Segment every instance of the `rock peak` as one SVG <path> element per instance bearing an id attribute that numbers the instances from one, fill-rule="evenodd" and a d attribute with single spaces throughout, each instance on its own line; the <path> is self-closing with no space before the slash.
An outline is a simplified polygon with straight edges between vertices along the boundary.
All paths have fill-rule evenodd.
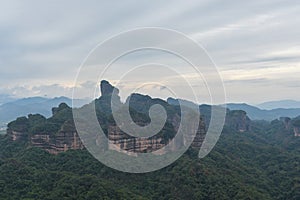
<path id="1" fill-rule="evenodd" d="M 119 89 L 118 89 L 111 85 L 108 81 L 104 80 L 102 80 L 100 84 L 101 94 L 103 96 L 111 96 L 114 90 L 115 90 L 116 95 L 120 94 L 119 93 Z"/>

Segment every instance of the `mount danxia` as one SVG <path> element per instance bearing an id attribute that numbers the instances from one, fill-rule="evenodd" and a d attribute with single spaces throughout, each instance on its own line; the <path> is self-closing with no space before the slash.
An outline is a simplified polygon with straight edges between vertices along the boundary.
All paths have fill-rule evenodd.
<path id="1" fill-rule="evenodd" d="M 300 199 L 300 184 L 299 179 L 300 157 L 300 118 L 282 117 L 271 121 L 257 120 L 251 120 L 243 110 L 231 110 L 227 109 L 225 123 L 221 136 L 212 151 L 203 159 L 198 159 L 197 154 L 205 136 L 211 116 L 211 105 L 200 105 L 199 109 L 201 114 L 198 131 L 190 148 L 174 163 L 158 171 L 144 174 L 131 174 L 118 172 L 105 166 L 91 156 L 82 143 L 74 125 L 72 109 L 66 103 L 62 103 L 57 107 L 52 108 L 52 116 L 47 118 L 39 114 L 31 114 L 25 117 L 20 117 L 9 123 L 6 135 L 0 135 L 0 199 L 93 199 L 254 199 L 270 200 L 275 199 Z M 167 115 L 167 120 L 160 132 L 149 138 L 136 138 L 125 133 L 119 129 L 112 115 L 111 104 L 113 88 L 118 93 L 116 89 L 106 81 L 101 81 L 101 87 L 102 96 L 92 102 L 95 106 L 97 118 L 109 141 L 106 147 L 117 151 L 126 150 L 132 153 L 142 152 L 151 152 L 166 145 L 175 135 L 181 115 L 179 107 L 179 100 L 170 98 L 166 101 L 141 94 L 132 94 L 125 103 L 120 102 L 120 98 L 116 96 L 113 100 L 121 107 L 128 102 L 131 117 L 136 124 L 143 126 L 150 123 L 149 108 L 155 104 L 159 104 L 165 108 Z M 189 106 L 193 103 L 185 101 L 184 106 Z M 79 109 L 91 106 L 88 104 Z"/>
<path id="2" fill-rule="evenodd" d="M 125 150 L 131 152 L 147 152 L 159 149 L 166 145 L 176 132 L 180 121 L 180 111 L 178 102 L 174 99 L 169 98 L 167 102 L 160 99 L 153 99 L 149 96 L 138 94 L 132 94 L 130 97 L 130 108 L 132 116 L 135 116 L 135 122 L 142 126 L 148 124 L 147 112 L 151 105 L 158 104 L 162 105 L 168 112 L 168 119 L 161 133 L 156 136 L 149 138 L 138 138 L 130 136 L 123 132 L 115 123 L 112 119 L 110 104 L 112 93 L 114 89 L 118 92 L 119 91 L 106 81 L 102 81 L 100 86 L 102 96 L 94 101 L 97 107 L 97 114 L 99 122 L 104 129 L 110 141 L 109 148 L 113 148 L 116 150 Z M 26 117 L 20 117 L 8 124 L 7 134 L 15 141 L 27 141 L 32 146 L 42 148 L 53 154 L 66 151 L 70 149 L 83 149 L 84 147 L 77 132 L 73 121 L 72 110 L 68 105 L 62 102 L 59 106 L 52 109 L 52 116 L 47 119 L 41 115 L 37 114 L 31 114 Z M 233 128 L 240 133 L 251 130 L 251 120 L 247 117 L 246 112 L 239 110 L 227 111 L 225 126 Z M 198 130 L 191 147 L 199 148 L 203 141 L 206 131 L 206 124 L 209 120 L 210 116 L 210 106 L 200 106 L 201 117 Z M 298 121 L 287 118 L 280 119 L 285 125 L 287 129 L 294 129 L 294 136 L 300 136 L 300 126 Z"/>

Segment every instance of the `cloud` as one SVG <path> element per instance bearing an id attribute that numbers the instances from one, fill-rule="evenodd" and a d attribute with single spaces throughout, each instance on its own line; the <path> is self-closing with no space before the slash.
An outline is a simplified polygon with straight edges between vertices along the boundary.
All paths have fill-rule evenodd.
<path id="1" fill-rule="evenodd" d="M 244 101 L 251 101 L 251 96 L 246 97 L 244 87 L 254 85 L 276 84 L 275 80 L 280 80 L 282 87 L 288 90 L 296 84 L 300 74 L 299 61 L 300 55 L 299 34 L 300 36 L 299 19 L 300 6 L 297 2 L 289 0 L 285 1 L 273 0 L 249 1 L 236 1 L 232 0 L 224 1 L 217 0 L 211 1 L 162 1 L 158 2 L 133 0 L 116 2 L 91 0 L 86 2 L 68 0 L 63 2 L 56 0 L 43 2 L 31 0 L 25 2 L 17 0 L 2 2 L 0 9 L 0 67 L 1 71 L 0 88 L 1 93 L 19 96 L 44 95 L 59 96 L 63 94 L 70 96 L 78 68 L 85 57 L 96 44 L 119 32 L 138 27 L 151 26 L 171 28 L 183 32 L 203 45 L 216 63 L 226 83 L 236 90 L 233 94 L 226 94 L 236 96 L 237 91 L 241 96 L 245 96 Z M 257 89 L 256 97 L 261 97 L 255 101 L 265 101 L 264 92 Z M 82 88 L 90 88 L 97 81 L 83 83 Z M 294 96 L 294 99 L 300 99 L 299 94 L 292 93 L 284 95 Z M 118 80 L 112 70 L 110 80 Z M 157 78 L 161 80 L 166 79 L 165 75 L 158 74 Z M 266 87 L 271 92 L 278 92 L 273 88 Z M 143 56 L 142 55 L 131 58 L 138 60 Z M 165 62 L 173 63 L 165 57 Z M 189 74 L 189 70 L 182 73 Z M 230 87 L 227 91 L 232 91 Z"/>
<path id="2" fill-rule="evenodd" d="M 72 97 L 73 90 L 77 90 L 77 91 L 82 93 L 83 94 L 82 98 L 89 97 L 95 92 L 95 88 L 100 86 L 94 82 L 85 82 L 74 87 L 74 85 L 73 84 L 69 85 L 55 84 L 43 85 L 44 84 L 40 85 L 33 86 L 28 84 L 24 85 L 19 85 L 11 87 L 1 87 L 0 90 L 0 99 L 7 98 L 19 98 L 21 97 L 40 96 L 54 97 L 63 96 Z"/>
<path id="3" fill-rule="evenodd" d="M 254 79 L 249 79 L 233 80 L 225 80 L 224 83 L 227 84 L 258 84 L 267 83 L 268 81 L 268 79 L 264 78 L 252 78 Z"/>
<path id="4" fill-rule="evenodd" d="M 161 85 L 160 90 L 164 90 L 168 88 L 166 86 L 162 86 Z"/>

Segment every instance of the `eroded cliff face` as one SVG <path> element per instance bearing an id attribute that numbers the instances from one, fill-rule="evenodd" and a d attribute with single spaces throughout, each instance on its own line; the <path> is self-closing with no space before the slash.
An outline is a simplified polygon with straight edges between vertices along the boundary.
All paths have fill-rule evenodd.
<path id="1" fill-rule="evenodd" d="M 187 134 L 193 126 L 197 132 L 194 138 L 190 134 L 182 135 L 173 142 L 169 142 L 174 138 L 180 127 L 181 117 L 181 112 L 178 106 L 169 104 L 169 103 L 160 99 L 153 99 L 149 96 L 137 94 L 133 94 L 127 102 L 130 105 L 131 113 L 134 122 L 141 126 L 146 126 L 149 122 L 149 108 L 155 104 L 159 104 L 163 106 L 167 113 L 167 120 L 161 131 L 152 137 L 133 137 L 123 132 L 116 124 L 113 119 L 110 108 L 112 91 L 115 89 L 116 95 L 120 92 L 106 81 L 101 81 L 101 88 L 102 96 L 95 100 L 96 110 L 98 105 L 97 115 L 100 125 L 105 127 L 105 131 L 109 140 L 108 144 L 108 148 L 113 150 L 137 153 L 154 152 L 164 147 L 169 143 L 172 150 L 183 145 L 188 146 L 191 142 L 191 146 L 195 148 L 200 148 L 206 135 L 206 121 L 210 121 L 203 116 L 201 118 L 199 124 L 194 124 L 184 127 L 184 130 Z M 83 149 L 84 147 L 76 130 L 73 120 L 72 109 L 63 103 L 56 108 L 52 108 L 53 116 L 47 119 L 39 115 L 32 115 L 15 120 L 9 126 L 8 133 L 14 141 L 27 140 L 33 146 L 42 148 L 51 153 L 55 154 L 66 151 L 70 149 Z M 229 111 L 226 120 L 226 125 L 234 128 L 241 133 L 249 130 L 250 120 L 244 111 Z M 117 95 L 113 102 L 120 104 L 121 110 L 123 105 L 119 100 Z M 202 112 L 205 114 L 209 113 L 208 107 L 206 112 Z M 192 124 L 194 120 L 190 120 Z"/>
<path id="2" fill-rule="evenodd" d="M 298 127 L 294 126 L 293 131 L 294 129 L 294 136 L 296 137 L 300 137 L 300 127 Z"/>
<path id="3" fill-rule="evenodd" d="M 292 134 L 296 137 L 300 137 L 300 117 L 295 117 L 297 118 L 292 119 L 288 117 L 280 117 L 279 120 L 283 125 L 288 132 L 289 133 L 294 133 Z"/>
<path id="4" fill-rule="evenodd" d="M 77 132 L 72 132 L 60 131 L 56 134 L 46 133 L 40 133 L 28 136 L 26 133 L 23 133 L 14 131 L 10 131 L 8 134 L 10 135 L 13 141 L 28 141 L 31 146 L 41 148 L 47 151 L 52 154 L 57 154 L 72 149 L 83 149 L 84 147 Z M 145 137 L 133 137 L 126 134 L 116 125 L 108 125 L 108 137 L 109 141 L 108 148 L 114 150 L 121 152 L 123 151 L 135 153 L 140 153 L 153 152 L 163 148 L 163 147 L 167 145 L 172 138 L 166 140 L 161 136 L 154 136 L 149 138 Z M 192 144 L 193 147 L 201 147 L 201 145 L 205 136 L 205 124 L 201 120 L 199 128 Z M 182 141 L 185 143 L 188 138 L 182 138 Z"/>
<path id="5" fill-rule="evenodd" d="M 83 149 L 84 147 L 77 133 L 78 132 L 68 132 L 60 131 L 54 136 L 49 135 L 51 134 L 40 134 L 32 135 L 30 138 L 30 144 L 33 146 L 45 149 L 47 151 L 53 154 L 57 154 L 61 152 L 64 152 L 71 149 L 77 150 L 75 149 Z"/>
<path id="6" fill-rule="evenodd" d="M 245 111 L 239 110 L 232 110 L 227 113 L 225 121 L 225 126 L 227 126 L 239 132 L 243 132 L 251 130 L 250 129 L 250 125 L 251 121 L 247 115 Z"/>
<path id="7" fill-rule="evenodd" d="M 27 118 L 25 117 L 20 117 L 15 120 L 11 122 L 8 124 L 7 133 L 11 138 L 14 141 L 27 141 L 28 139 L 28 127 L 29 123 Z"/>
<path id="8" fill-rule="evenodd" d="M 21 132 L 13 130 L 8 129 L 7 132 L 7 133 L 11 138 L 13 141 L 27 141 L 28 138 L 28 134 L 25 132 Z"/>
<path id="9" fill-rule="evenodd" d="M 146 137 L 133 137 L 126 134 L 117 126 L 111 124 L 108 129 L 109 149 L 118 151 L 120 152 L 125 151 L 135 153 L 144 153 L 153 152 L 161 149 L 167 145 L 174 138 L 164 138 L 164 136 L 158 135 L 153 136 L 148 138 Z M 200 148 L 205 137 L 206 132 L 205 128 L 205 124 L 203 120 L 201 120 L 196 135 L 193 139 L 193 141 L 190 141 L 191 138 L 182 136 L 184 137 L 178 139 L 178 141 L 174 141 L 174 143 L 170 144 L 169 148 L 174 149 L 182 145 L 186 145 L 192 142 L 191 146 L 196 148 Z M 172 130 L 176 133 L 178 130 L 178 126 Z M 178 120 L 176 125 L 180 124 Z"/>
<path id="10" fill-rule="evenodd" d="M 158 137 L 153 137 L 149 138 L 143 137 L 135 137 L 129 136 L 122 131 L 121 130 L 118 126 L 109 126 L 108 130 L 109 148 L 109 149 L 119 151 L 126 151 L 136 153 L 150 152 L 154 151 L 163 147 L 164 145 L 162 138 Z"/>
<path id="11" fill-rule="evenodd" d="M 49 133 L 43 133 L 29 134 L 10 130 L 8 133 L 14 141 L 28 141 L 30 145 L 36 147 L 41 148 L 53 154 L 57 154 L 61 152 L 64 152 L 70 149 L 83 149 L 84 147 L 77 132 L 75 131 L 66 131 L 60 130 L 57 134 Z M 118 126 L 112 124 L 108 126 L 108 137 L 109 141 L 108 148 L 112 150 L 115 150 L 120 152 L 124 151 L 134 153 L 140 153 L 153 152 L 163 148 L 163 147 L 167 145 L 172 138 L 168 138 L 164 135 L 159 135 L 148 138 L 146 137 L 134 137 L 130 136 L 122 131 Z M 201 145 L 205 136 L 205 124 L 203 120 L 200 120 L 199 128 L 192 144 L 193 147 L 201 147 Z M 173 124 L 178 126 L 180 118 L 173 120 Z M 181 142 L 185 143 L 191 138 L 181 138 Z M 182 143 L 174 143 L 174 145 L 182 145 Z M 177 146 L 171 146 L 174 150 Z M 174 132 L 178 130 L 174 130 Z"/>
<path id="12" fill-rule="evenodd" d="M 300 116 L 292 120 L 291 121 L 292 127 L 294 134 L 295 137 L 300 137 Z"/>
<path id="13" fill-rule="evenodd" d="M 206 135 L 206 126 L 205 122 L 203 118 L 201 118 L 199 125 L 199 127 L 197 131 L 196 135 L 193 141 L 191 146 L 196 148 L 200 148 Z"/>
<path id="14" fill-rule="evenodd" d="M 286 130 L 288 130 L 292 127 L 291 118 L 287 117 L 280 117 L 279 119 L 284 125 Z"/>
<path id="15" fill-rule="evenodd" d="M 30 134 L 14 131 L 7 131 L 7 133 L 11 138 L 14 141 L 23 141 L 28 142 L 31 146 L 41 148 L 53 154 L 58 154 L 58 153 L 66 151 L 70 149 L 83 149 L 84 147 L 77 133 L 78 132 L 70 132 L 60 131 L 56 134 L 46 133 Z"/>
<path id="16" fill-rule="evenodd" d="M 169 129 L 163 127 L 162 133 L 149 138 L 145 137 L 134 137 L 130 136 L 122 131 L 117 125 L 113 124 L 108 124 L 108 137 L 109 141 L 108 148 L 112 150 L 115 150 L 120 152 L 124 151 L 128 152 L 137 153 L 153 152 L 163 148 L 165 146 L 166 146 L 173 137 L 171 136 L 166 136 L 172 132 L 175 134 L 178 129 L 180 121 L 180 117 L 176 114 L 169 122 Z M 50 132 L 27 133 L 25 130 L 21 131 L 17 131 L 10 129 L 7 130 L 7 132 L 11 137 L 13 141 L 26 141 L 32 146 L 44 149 L 50 153 L 55 154 L 66 151 L 70 149 L 83 149 L 84 147 L 83 143 L 82 143 L 78 134 L 75 129 L 74 124 L 65 122 L 57 133 Z M 200 147 L 205 136 L 205 124 L 203 120 L 201 120 L 199 126 L 196 136 L 192 144 L 193 147 Z M 186 143 L 189 138 L 182 138 L 182 142 Z M 139 125 L 146 125 L 146 122 L 138 122 Z M 183 144 L 174 143 L 174 145 L 181 145 Z M 177 146 L 173 146 L 174 150 Z M 172 130 L 169 130 L 171 126 Z"/>
<path id="17" fill-rule="evenodd" d="M 70 149 L 82 149 L 83 147 L 82 143 L 75 129 L 74 124 L 72 118 L 71 108 L 63 103 L 57 107 L 52 109 L 53 116 L 48 119 L 38 114 L 31 114 L 26 117 L 20 117 L 8 124 L 7 134 L 10 136 L 13 141 L 22 141 L 26 142 L 32 146 L 42 148 L 46 150 L 51 153 L 56 154 L 60 152 L 66 151 Z"/>

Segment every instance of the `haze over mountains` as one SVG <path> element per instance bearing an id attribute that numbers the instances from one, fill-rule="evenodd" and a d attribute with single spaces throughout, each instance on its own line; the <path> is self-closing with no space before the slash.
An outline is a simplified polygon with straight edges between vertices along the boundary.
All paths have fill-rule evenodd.
<path id="1" fill-rule="evenodd" d="M 267 200 L 300 199 L 299 171 L 300 151 L 300 117 L 292 119 L 288 118 L 282 118 L 271 122 L 250 120 L 244 111 L 238 110 L 227 110 L 224 127 L 221 135 L 213 149 L 206 157 L 199 159 L 198 152 L 206 138 L 212 105 L 199 105 L 201 116 L 196 135 L 192 138 L 186 134 L 179 136 L 182 142 L 178 141 L 178 127 L 182 126 L 182 120 L 184 116 L 191 115 L 193 111 L 187 108 L 182 113 L 179 104 L 186 108 L 195 106 L 192 102 L 170 98 L 165 100 L 137 93 L 131 94 L 126 103 L 120 101 L 120 96 L 111 96 L 115 88 L 106 81 L 101 81 L 101 96 L 90 103 L 76 110 L 84 111 L 81 116 L 77 115 L 84 126 L 84 134 L 79 135 L 72 113 L 72 109 L 64 103 L 52 109 L 52 116 L 48 118 L 38 114 L 20 117 L 9 123 L 5 135 L 0 135 L 0 174 L 1 186 L 0 199 L 42 199 L 49 200 L 65 198 L 64 199 L 156 199 L 160 200 L 173 199 L 239 199 L 262 199 Z M 135 173 L 124 173 L 106 166 L 93 157 L 84 145 L 89 144 L 103 145 L 100 152 L 110 151 L 119 155 L 129 151 L 133 157 L 126 157 L 125 162 L 122 166 L 131 166 L 135 164 L 131 158 L 136 158 L 145 153 L 151 153 L 157 158 L 165 154 L 156 154 L 155 151 L 162 149 L 173 141 L 172 149 L 176 149 L 176 145 L 187 147 L 186 151 L 180 158 L 170 165 L 156 171 L 141 174 Z M 148 111 L 152 105 L 159 104 L 164 107 L 167 114 L 167 120 L 160 132 L 150 137 L 137 137 L 131 136 L 122 130 L 117 124 L 113 116 L 111 102 L 118 106 L 118 114 L 122 113 L 127 104 L 134 123 L 143 126 L 151 122 Z M 108 140 L 93 134 L 95 129 L 90 129 L 92 135 L 88 134 L 89 129 L 88 118 L 84 114 L 94 107 L 97 119 Z M 44 98 L 22 99 L 18 104 L 27 105 L 29 101 L 38 105 Z M 228 104 L 248 108 L 254 108 L 260 110 L 264 115 L 265 111 L 246 104 Z M 146 165 L 158 165 L 155 161 L 147 160 Z M 191 131 L 192 127 L 189 123 L 187 131 Z M 83 143 L 90 138 L 90 143 Z M 119 161 L 111 157 L 115 163 Z M 68 100 L 61 97 L 59 100 Z M 186 142 L 193 140 L 191 144 Z"/>
<path id="2" fill-rule="evenodd" d="M 57 106 L 63 102 L 70 106 L 72 105 L 72 99 L 67 97 L 57 97 L 53 98 L 39 97 L 33 97 L 17 99 L 7 95 L 3 94 L 0 97 L 0 126 L 3 126 L 10 121 L 20 116 L 37 113 L 39 113 L 47 117 L 51 117 L 51 108 Z M 283 117 L 289 117 L 293 118 L 298 116 L 300 112 L 300 101 L 290 100 L 281 100 L 279 101 L 271 101 L 262 103 L 255 106 L 244 103 L 229 103 L 225 106 L 231 110 L 242 110 L 246 111 L 248 116 L 253 120 L 265 120 L 269 121 Z M 83 105 L 89 102 L 87 99 L 76 99 L 76 105 Z"/>
<path id="3" fill-rule="evenodd" d="M 292 118 L 296 117 L 300 115 L 300 105 L 298 106 L 297 106 L 299 102 L 291 100 L 284 100 L 282 101 L 272 101 L 263 103 L 258 107 L 244 103 L 230 103 L 226 104 L 226 107 L 231 110 L 241 110 L 245 111 L 252 121 L 253 120 L 262 120 L 271 121 L 275 119 L 279 119 L 281 117 L 288 117 Z M 174 104 L 178 104 L 178 102 L 174 99 L 173 98 L 169 98 L 167 103 Z M 185 100 L 180 100 L 186 105 L 184 106 L 188 106 L 195 103 Z M 205 112 L 205 107 L 207 106 L 203 103 L 200 107 L 201 112 Z M 276 105 L 281 106 L 283 107 L 276 107 Z M 270 110 L 266 109 L 267 107 L 271 109 Z M 288 108 L 290 107 L 295 107 L 293 108 Z"/>
<path id="4" fill-rule="evenodd" d="M 246 111 L 248 116 L 253 120 L 265 120 L 269 121 L 280 118 L 281 117 L 288 117 L 293 118 L 299 116 L 300 111 L 300 107 L 298 108 L 277 108 L 269 110 L 263 109 L 261 109 L 257 107 L 243 103 L 229 103 L 225 106 L 231 110 L 242 110 Z M 273 103 L 264 103 L 264 105 L 270 105 Z"/>
<path id="5" fill-rule="evenodd" d="M 0 105 L 0 125 L 2 126 L 17 117 L 32 114 L 38 113 L 43 115 L 47 117 L 51 116 L 51 108 L 58 106 L 60 103 L 64 102 L 71 107 L 72 103 L 72 99 L 67 97 L 57 97 L 53 98 L 37 97 L 28 97 L 30 98 L 25 98 L 19 99 L 4 103 L 4 104 Z M 83 105 L 89 102 L 87 101 L 89 100 L 84 99 L 76 99 L 76 105 Z"/>
<path id="6" fill-rule="evenodd" d="M 288 109 L 293 108 L 300 108 L 300 101 L 290 100 L 280 100 L 276 101 L 270 101 L 262 103 L 257 105 L 258 108 L 263 109 L 269 110 L 279 108 L 284 108 Z"/>
<path id="7" fill-rule="evenodd" d="M 4 104 L 5 103 L 12 102 L 10 101 L 14 101 L 17 99 L 8 94 L 0 94 L 0 105 Z"/>
<path id="8" fill-rule="evenodd" d="M 51 116 L 51 108 L 57 106 L 63 102 L 70 106 L 72 105 L 72 99 L 67 97 L 57 97 L 53 98 L 37 97 L 32 97 L 19 99 L 15 99 L 11 97 L 6 99 L 6 101 L 1 101 L 0 110 L 0 125 L 2 126 L 14 119 L 20 116 L 27 115 L 33 113 L 39 113 L 47 117 Z M 261 103 L 256 106 L 251 105 L 244 103 L 229 103 L 225 106 L 231 110 L 242 110 L 246 111 L 249 117 L 253 120 L 265 120 L 269 121 L 283 117 L 289 117 L 293 118 L 298 116 L 300 112 L 300 102 L 292 100 L 284 100 L 280 101 L 273 101 Z M 76 99 L 76 105 L 83 105 L 89 102 L 85 99 Z M 6 95 L 1 95 L 0 99 L 5 99 Z"/>

